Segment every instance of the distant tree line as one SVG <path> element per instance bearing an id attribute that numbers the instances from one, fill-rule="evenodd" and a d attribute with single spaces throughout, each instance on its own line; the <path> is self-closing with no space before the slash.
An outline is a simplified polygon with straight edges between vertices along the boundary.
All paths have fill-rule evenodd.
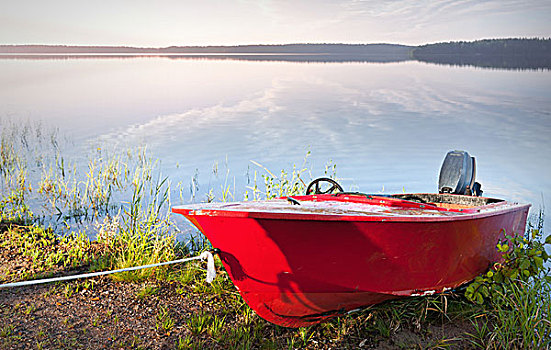
<path id="1" fill-rule="evenodd" d="M 438 43 L 419 46 L 412 51 L 413 57 L 422 57 L 428 55 L 438 55 L 442 54 L 447 55 L 512 55 L 535 56 L 551 56 L 551 39 L 539 38 L 533 38 L 529 39 L 521 38 L 512 38 L 510 39 L 490 39 L 467 42 L 463 41 Z"/>
<path id="2" fill-rule="evenodd" d="M 174 46 L 161 49 L 163 52 L 172 53 L 225 53 L 229 54 L 250 53 L 285 54 L 291 54 L 295 53 L 302 54 L 342 54 L 351 55 L 355 54 L 360 55 L 407 55 L 413 47 L 404 45 L 384 44 L 285 44 L 283 45 L 249 45 L 227 46 L 208 46 L 202 47 L 198 46 L 190 47 L 186 47 Z"/>
<path id="3" fill-rule="evenodd" d="M 259 54 L 263 53 L 270 54 L 335 54 L 358 55 L 401 55 L 408 56 L 412 46 L 388 44 L 286 44 L 284 45 L 248 45 L 226 46 L 173 46 L 162 48 L 147 48 L 116 46 L 77 46 L 55 45 L 0 45 L 0 53 L 45 54 L 139 54 L 145 53 L 152 54 L 208 54 L 212 53 L 219 54 Z"/>
<path id="4" fill-rule="evenodd" d="M 411 54 L 412 58 L 421 61 L 435 63 L 457 65 L 470 65 L 482 67 L 488 67 L 514 69 L 551 69 L 551 39 L 539 38 L 512 38 L 510 39 L 491 39 L 468 42 L 463 41 L 439 43 L 420 46 L 412 50 Z"/>

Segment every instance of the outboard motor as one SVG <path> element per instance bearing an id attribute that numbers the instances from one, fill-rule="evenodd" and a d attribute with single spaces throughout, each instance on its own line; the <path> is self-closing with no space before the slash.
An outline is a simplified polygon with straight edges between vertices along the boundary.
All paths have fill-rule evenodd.
<path id="1" fill-rule="evenodd" d="M 475 182 L 476 168 L 475 158 L 470 156 L 466 151 L 459 151 L 457 150 L 448 152 L 445 158 L 440 171 L 438 189 L 440 193 L 448 193 L 455 194 L 479 196 L 482 194 L 481 185 L 477 182 Z"/>

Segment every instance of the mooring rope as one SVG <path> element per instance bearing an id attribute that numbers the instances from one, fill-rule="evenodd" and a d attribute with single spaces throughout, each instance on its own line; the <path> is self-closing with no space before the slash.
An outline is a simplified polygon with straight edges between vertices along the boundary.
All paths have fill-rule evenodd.
<path id="1" fill-rule="evenodd" d="M 117 273 L 162 266 L 172 264 L 182 263 L 197 260 L 207 260 L 207 271 L 206 282 L 210 283 L 214 280 L 216 273 L 213 254 L 209 251 L 205 251 L 197 256 L 171 261 L 139 266 L 130 267 L 114 270 L 89 273 L 51 278 L 33 280 L 9 283 L 0 285 L 0 289 L 42 284 L 46 283 L 71 280 L 84 278 L 88 278 Z"/>

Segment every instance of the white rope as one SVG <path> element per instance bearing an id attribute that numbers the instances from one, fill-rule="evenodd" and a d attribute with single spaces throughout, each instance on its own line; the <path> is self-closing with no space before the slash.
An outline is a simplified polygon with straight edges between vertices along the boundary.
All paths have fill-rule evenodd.
<path id="1" fill-rule="evenodd" d="M 193 257 L 147 265 L 130 267 L 115 270 L 87 273 L 78 275 L 64 276 L 59 277 L 42 279 L 25 281 L 3 284 L 0 285 L 0 289 L 5 288 L 19 287 L 24 286 L 41 284 L 53 282 L 72 280 L 77 279 L 94 277 L 111 274 L 130 271 L 179 263 L 189 262 L 195 260 L 207 260 L 207 275 L 206 280 L 209 284 L 214 280 L 216 273 L 213 256 L 211 252 L 205 251 L 197 256 Z"/>
<path id="2" fill-rule="evenodd" d="M 206 282 L 208 283 L 212 283 L 216 276 L 216 272 L 214 263 L 214 259 L 212 253 L 208 251 L 205 251 L 198 257 L 203 260 L 207 259 L 207 271 Z"/>

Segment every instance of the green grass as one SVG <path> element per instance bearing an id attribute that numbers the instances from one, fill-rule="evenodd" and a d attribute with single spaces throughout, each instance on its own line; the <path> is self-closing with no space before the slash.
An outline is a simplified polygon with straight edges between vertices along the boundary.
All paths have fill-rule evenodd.
<path id="1" fill-rule="evenodd" d="M 139 299 L 144 299 L 150 296 L 155 295 L 158 293 L 159 289 L 156 285 L 146 284 L 144 284 L 139 290 L 135 296 Z"/>
<path id="2" fill-rule="evenodd" d="M 5 325 L 0 328 L 0 337 L 5 338 L 11 336 L 15 328 L 15 326 L 13 325 Z"/>
<path id="3" fill-rule="evenodd" d="M 28 226 L 10 225 L 2 234 L 3 236 L 0 242 L 0 247 L 4 248 L 22 256 L 26 263 L 25 275 L 11 271 L 1 277 L 5 281 L 11 281 L 17 279 L 30 279 L 49 275 L 53 272 L 69 269 L 74 269 L 88 265 L 93 260 L 94 252 L 93 244 L 83 234 L 76 234 L 62 237 L 57 235 L 50 229 L 35 225 Z"/>
<path id="4" fill-rule="evenodd" d="M 174 326 L 174 321 L 169 312 L 166 306 L 161 305 L 159 309 L 158 313 L 156 317 L 156 327 L 158 331 L 163 332 L 167 332 L 171 330 Z"/>
<path id="5" fill-rule="evenodd" d="M 187 322 L 187 326 L 192 335 L 196 336 L 201 334 L 205 332 L 210 321 L 210 315 L 204 314 L 198 314 L 200 315 L 195 315 L 190 318 Z"/>
<path id="6" fill-rule="evenodd" d="M 536 280 L 531 283 L 522 282 L 511 284 L 508 293 L 500 296 L 498 300 L 492 303 L 482 323 L 476 325 L 477 334 L 472 334 L 479 348 L 491 348 L 495 349 L 510 348 L 535 349 L 549 348 L 551 344 L 551 309 L 550 304 L 551 292 L 549 283 L 542 280 Z"/>

